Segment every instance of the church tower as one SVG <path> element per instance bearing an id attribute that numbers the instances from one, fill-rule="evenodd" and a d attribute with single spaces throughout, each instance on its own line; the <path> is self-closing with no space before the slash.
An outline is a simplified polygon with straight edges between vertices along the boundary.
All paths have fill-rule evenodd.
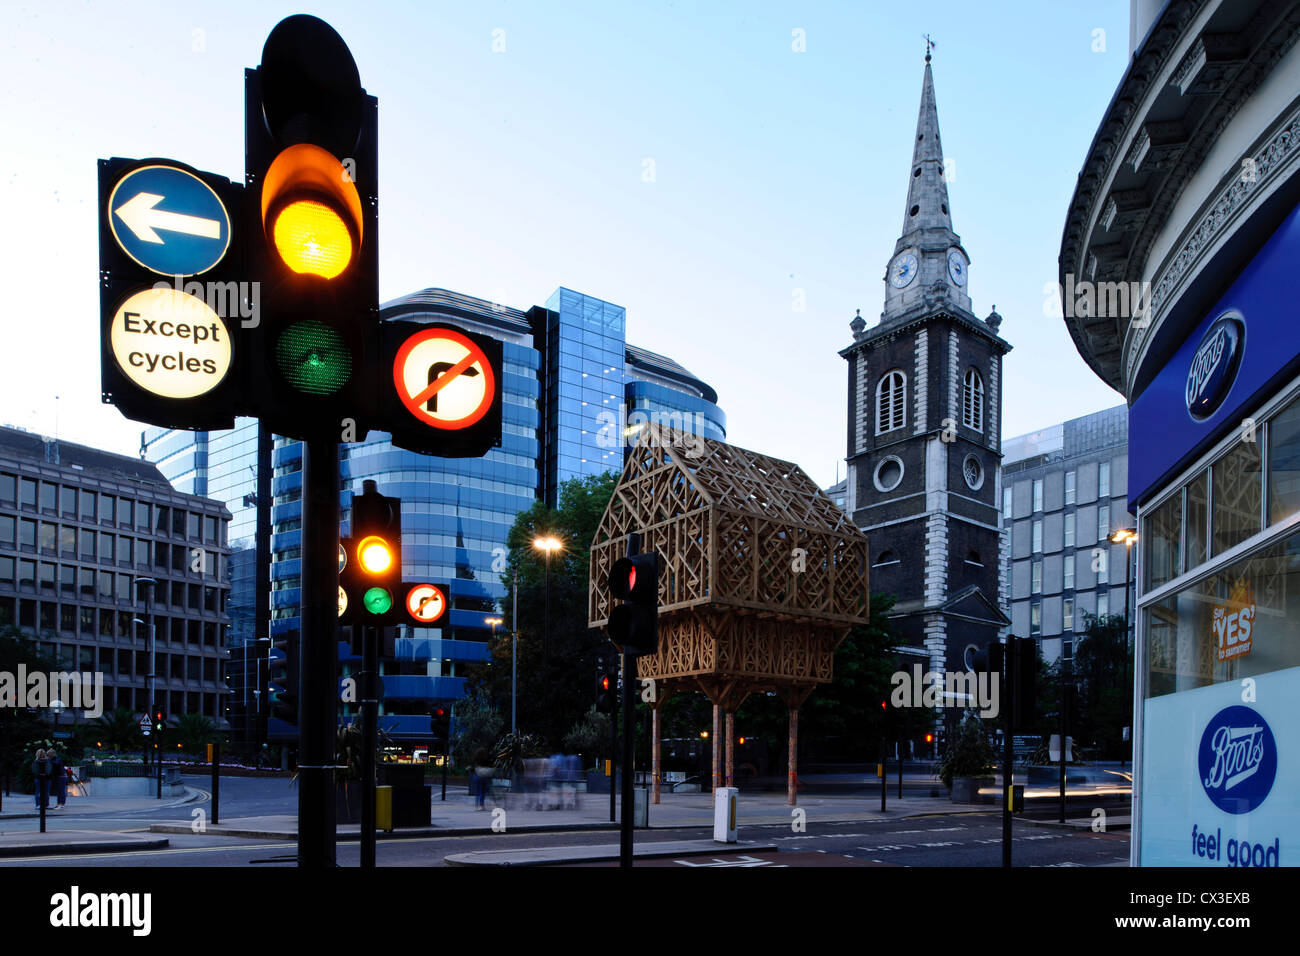
<path id="1" fill-rule="evenodd" d="M 1012 347 L 997 334 L 1001 318 L 994 310 L 983 321 L 974 315 L 968 289 L 969 256 L 953 229 L 928 51 L 901 234 L 884 274 L 884 306 L 879 323 L 869 328 L 859 314 L 850 324 L 854 342 L 839 353 L 848 361 L 848 431 L 846 511 L 870 537 L 872 591 L 896 595 L 891 624 L 907 646 L 924 649 L 930 670 L 966 670 L 974 652 L 1002 634 L 1010 622 L 999 608 L 1002 534 L 999 527 L 1002 358 Z"/>

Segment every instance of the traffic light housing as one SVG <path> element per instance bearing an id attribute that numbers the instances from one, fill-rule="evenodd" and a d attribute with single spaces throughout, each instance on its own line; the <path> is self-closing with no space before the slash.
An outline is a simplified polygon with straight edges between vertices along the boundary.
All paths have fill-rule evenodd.
<path id="1" fill-rule="evenodd" d="M 161 733 L 165 728 L 167 716 L 164 710 L 160 709 L 155 709 L 152 716 L 153 730 L 157 733 Z"/>
<path id="2" fill-rule="evenodd" d="M 341 540 L 340 601 L 340 621 L 355 626 L 377 627 L 410 621 L 405 606 L 405 592 L 401 584 L 401 502 L 399 498 L 381 495 L 374 480 L 365 480 L 362 494 L 353 496 L 351 508 L 351 537 Z"/>
<path id="3" fill-rule="evenodd" d="M 637 655 L 654 654 L 657 649 L 659 558 L 656 552 L 617 558 L 610 570 L 607 584 L 612 598 L 624 602 L 613 607 L 610 614 L 607 629 L 610 640 L 625 653 Z"/>
<path id="4" fill-rule="evenodd" d="M 255 412 L 274 433 L 301 439 L 320 437 L 346 441 L 362 440 L 373 423 L 378 332 L 377 231 L 377 100 L 362 89 L 356 64 L 342 38 L 325 22 L 307 14 L 281 20 L 266 39 L 259 68 L 246 71 L 245 178 L 243 217 L 250 271 L 260 290 L 259 322 L 250 335 L 249 392 Z"/>
<path id="5" fill-rule="evenodd" d="M 611 714 L 615 712 L 617 704 L 617 692 L 618 668 L 611 666 L 599 677 L 597 684 L 596 710 L 600 713 Z"/>
<path id="6" fill-rule="evenodd" d="M 441 753 L 446 754 L 449 749 L 450 715 L 450 709 L 442 705 L 436 705 L 430 712 L 430 729 L 434 742 L 435 747 L 441 745 Z"/>
<path id="7" fill-rule="evenodd" d="M 1010 679 L 1014 682 L 1011 691 L 1011 699 L 1013 726 L 1021 728 L 1027 727 L 1034 719 L 1036 711 L 1036 690 L 1038 655 L 1037 642 L 1032 638 L 1012 638 L 1011 642 L 1015 655 L 1015 666 Z"/>
<path id="8" fill-rule="evenodd" d="M 271 696 L 271 716 L 293 727 L 299 726 L 299 632 L 293 631 L 283 635 L 272 644 L 273 652 L 269 667 L 268 692 Z"/>

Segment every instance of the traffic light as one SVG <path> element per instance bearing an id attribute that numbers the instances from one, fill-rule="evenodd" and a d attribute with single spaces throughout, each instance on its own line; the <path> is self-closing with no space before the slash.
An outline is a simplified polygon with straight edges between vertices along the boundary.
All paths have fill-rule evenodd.
<path id="1" fill-rule="evenodd" d="M 1004 645 L 996 640 L 988 644 L 986 648 L 975 653 L 973 657 L 973 671 L 995 673 L 1001 675 L 1003 671 L 1004 655 Z"/>
<path id="2" fill-rule="evenodd" d="M 1036 684 L 1038 657 L 1037 642 L 1032 638 L 1011 638 L 1011 645 L 1016 658 L 1012 678 L 1015 684 L 1011 689 L 1011 699 L 1013 726 L 1023 728 L 1033 721 L 1035 714 Z"/>
<path id="3" fill-rule="evenodd" d="M 601 676 L 598 681 L 596 708 L 597 712 L 611 714 L 615 712 L 617 704 L 617 690 L 618 668 L 611 666 Z"/>
<path id="4" fill-rule="evenodd" d="M 441 750 L 444 754 L 448 752 L 450 714 L 449 709 L 439 704 L 430 711 L 430 729 L 435 745 L 441 745 Z"/>
<path id="5" fill-rule="evenodd" d="M 271 697 L 271 716 L 293 727 L 298 727 L 299 721 L 299 632 L 293 631 L 286 633 L 273 643 L 273 653 L 269 668 L 268 690 Z"/>
<path id="6" fill-rule="evenodd" d="M 294 15 L 280 22 L 266 39 L 259 68 L 246 71 L 245 186 L 243 217 L 250 271 L 260 291 L 259 322 L 248 337 L 257 362 L 250 362 L 248 386 L 255 412 L 274 433 L 296 438 L 320 437 L 349 441 L 361 440 L 373 422 L 378 334 L 377 236 L 377 100 L 362 89 L 356 64 L 342 38 L 325 22 L 309 15 Z"/>
<path id="7" fill-rule="evenodd" d="M 405 595 L 401 583 L 401 499 L 381 495 L 374 480 L 365 480 L 362 494 L 352 497 L 351 537 L 340 541 L 340 620 L 356 626 L 380 626 L 410 621 L 405 606 Z"/>
<path id="8" fill-rule="evenodd" d="M 104 403 L 115 404 L 127 418 L 159 426 L 194 429 L 232 428 L 241 397 L 242 323 L 252 310 L 239 226 L 244 186 L 170 159 L 99 159 L 99 272 L 101 304 L 101 396 Z"/>
<path id="9" fill-rule="evenodd" d="M 612 597 L 625 602 L 614 607 L 611 611 L 607 627 L 611 642 L 625 652 L 638 655 L 655 653 L 657 649 L 659 558 L 656 552 L 618 558 L 609 571 L 608 586 Z"/>
<path id="10" fill-rule="evenodd" d="M 153 713 L 153 728 L 156 733 L 160 733 L 165 729 L 166 719 L 167 719 L 165 711 L 157 708 Z"/>

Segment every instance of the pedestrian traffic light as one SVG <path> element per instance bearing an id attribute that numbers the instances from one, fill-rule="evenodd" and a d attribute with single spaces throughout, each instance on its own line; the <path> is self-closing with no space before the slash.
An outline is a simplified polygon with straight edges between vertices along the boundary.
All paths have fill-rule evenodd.
<path id="1" fill-rule="evenodd" d="M 611 714 L 615 712 L 617 703 L 617 689 L 618 668 L 611 666 L 599 677 L 598 684 L 596 706 L 597 712 Z"/>
<path id="2" fill-rule="evenodd" d="M 340 619 L 355 626 L 380 626 L 410 621 L 405 604 L 405 593 L 401 585 L 401 499 L 381 495 L 374 480 L 365 480 L 362 494 L 353 496 L 351 510 L 351 537 L 341 541 L 340 600 Z"/>
<path id="3" fill-rule="evenodd" d="M 625 653 L 637 655 L 656 653 L 657 647 L 659 558 L 656 552 L 618 558 L 609 571 L 608 586 L 612 598 L 626 602 L 615 606 L 611 611 L 607 627 L 610 640 Z"/>
<path id="4" fill-rule="evenodd" d="M 298 727 L 299 720 L 299 635 L 296 630 L 284 634 L 272 644 L 273 651 L 269 667 L 268 691 L 271 699 L 271 716 L 293 727 Z"/>
<path id="5" fill-rule="evenodd" d="M 434 739 L 435 746 L 441 746 L 441 750 L 444 754 L 448 752 L 450 711 L 445 706 L 437 705 L 430 712 L 430 727 L 431 735 Z"/>
<path id="6" fill-rule="evenodd" d="M 243 215 L 250 271 L 260 290 L 259 322 L 249 338 L 258 360 L 249 370 L 249 389 L 256 412 L 274 433 L 297 438 L 322 437 L 338 441 L 360 441 L 373 423 L 378 330 L 377 237 L 377 100 L 362 89 L 356 64 L 342 38 L 325 22 L 309 15 L 294 15 L 280 22 L 266 39 L 259 68 L 246 71 L 246 183 Z"/>
<path id="7" fill-rule="evenodd" d="M 166 712 L 160 709 L 156 709 L 153 714 L 153 725 L 155 732 L 161 733 L 164 730 L 166 722 Z"/>

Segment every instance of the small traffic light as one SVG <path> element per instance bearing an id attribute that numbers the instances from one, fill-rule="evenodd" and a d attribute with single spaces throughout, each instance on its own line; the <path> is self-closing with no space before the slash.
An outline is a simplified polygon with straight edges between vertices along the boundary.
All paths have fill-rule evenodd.
<path id="1" fill-rule="evenodd" d="M 430 729 L 435 746 L 440 745 L 443 754 L 448 753 L 450 713 L 449 709 L 441 705 L 437 705 L 430 712 Z"/>
<path id="2" fill-rule="evenodd" d="M 270 661 L 268 687 L 271 698 L 270 716 L 292 727 L 299 726 L 299 635 L 296 630 L 284 634 L 272 644 L 273 653 Z"/>
<path id="3" fill-rule="evenodd" d="M 298 438 L 320 436 L 351 441 L 363 439 L 374 418 L 376 350 L 378 346 L 377 217 L 377 100 L 362 89 L 356 64 L 343 39 L 325 22 L 309 15 L 294 15 L 278 23 L 266 40 L 258 69 L 246 71 L 244 227 L 250 272 L 260 289 L 260 321 L 250 336 L 251 352 L 259 358 L 249 373 L 249 390 L 258 415 L 275 434 Z"/>
<path id="4" fill-rule="evenodd" d="M 153 716 L 153 724 L 155 732 L 161 733 L 165 729 L 166 719 L 166 714 L 164 710 L 159 709 L 154 711 Z"/>
<path id="5" fill-rule="evenodd" d="M 597 712 L 611 714 L 615 712 L 617 704 L 617 690 L 618 668 L 610 665 L 598 680 L 596 707 Z"/>
<path id="6" fill-rule="evenodd" d="M 374 480 L 365 480 L 362 494 L 352 497 L 351 537 L 340 541 L 340 620 L 358 626 L 380 626 L 410 621 L 405 604 L 405 592 L 401 585 L 401 499 L 381 495 Z"/>
<path id="7" fill-rule="evenodd" d="M 933 743 L 934 737 L 933 733 L 927 733 L 925 736 L 925 743 L 929 744 Z"/>
<path id="8" fill-rule="evenodd" d="M 611 642 L 625 652 L 638 655 L 655 653 L 658 646 L 658 602 L 659 558 L 656 552 L 621 557 L 615 561 L 609 572 L 608 585 L 612 598 L 625 602 L 611 609 L 607 629 Z"/>

